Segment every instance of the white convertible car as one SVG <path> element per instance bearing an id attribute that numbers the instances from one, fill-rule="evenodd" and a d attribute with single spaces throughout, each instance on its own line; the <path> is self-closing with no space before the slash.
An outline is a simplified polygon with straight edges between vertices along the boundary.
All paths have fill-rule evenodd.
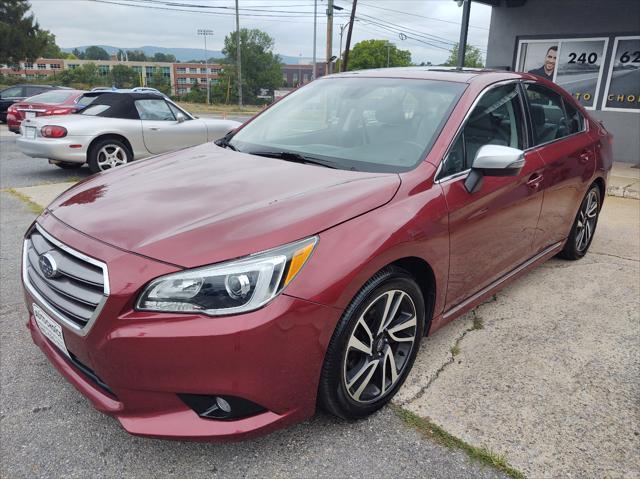
<path id="1" fill-rule="evenodd" d="M 27 156 L 47 158 L 54 164 L 62 168 L 78 168 L 87 162 L 92 172 L 100 172 L 141 158 L 217 140 L 241 124 L 230 120 L 197 119 L 162 95 L 146 92 L 142 93 L 96 93 L 96 98 L 88 107 L 74 115 L 37 117 L 23 120 L 21 127 L 21 136 L 17 141 L 18 148 Z"/>

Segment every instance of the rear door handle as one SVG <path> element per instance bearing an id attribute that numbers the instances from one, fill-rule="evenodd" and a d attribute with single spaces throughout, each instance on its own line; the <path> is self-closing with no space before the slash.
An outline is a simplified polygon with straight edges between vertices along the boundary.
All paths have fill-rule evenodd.
<path id="1" fill-rule="evenodd" d="M 532 189 L 538 189 L 540 186 L 543 180 L 543 175 L 542 175 L 535 173 L 529 178 L 527 182 L 527 186 Z"/>
<path id="2" fill-rule="evenodd" d="M 579 155 L 578 160 L 580 164 L 584 164 L 588 163 L 591 159 L 591 153 L 589 150 L 585 150 Z"/>

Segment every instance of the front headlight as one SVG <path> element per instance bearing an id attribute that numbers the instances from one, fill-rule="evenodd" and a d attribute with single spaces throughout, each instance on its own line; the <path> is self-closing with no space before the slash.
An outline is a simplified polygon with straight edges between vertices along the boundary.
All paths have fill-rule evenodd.
<path id="1" fill-rule="evenodd" d="M 290 283 L 310 257 L 318 240 L 316 236 L 257 254 L 219 264 L 175 273 L 153 280 L 145 289 L 138 299 L 136 309 L 140 310 L 162 312 L 197 313 L 211 315 L 227 315 L 248 312 L 259 308 L 273 299 Z"/>

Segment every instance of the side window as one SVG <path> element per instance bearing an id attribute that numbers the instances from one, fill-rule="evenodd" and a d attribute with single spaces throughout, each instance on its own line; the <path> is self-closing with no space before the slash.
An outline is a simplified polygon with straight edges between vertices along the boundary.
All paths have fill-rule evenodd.
<path id="1" fill-rule="evenodd" d="M 141 120 L 170 121 L 175 121 L 175 118 L 167 103 L 161 99 L 145 99 L 143 100 L 136 100 L 135 105 Z"/>
<path id="2" fill-rule="evenodd" d="M 461 133 L 446 157 L 444 166 L 440 178 L 470 169 L 477 152 L 482 146 L 490 144 L 507 146 L 524 150 L 524 139 L 523 116 L 516 83 L 493 88 L 485 92 L 469 117 Z"/>
<path id="3" fill-rule="evenodd" d="M 525 84 L 528 99 L 535 144 L 538 145 L 559 139 L 570 134 L 570 127 L 565 117 L 565 113 L 561 96 L 557 93 L 543 86 L 536 84 Z"/>
<path id="4" fill-rule="evenodd" d="M 568 133 L 571 134 L 577 133 L 583 131 L 585 126 L 584 122 L 584 118 L 577 108 L 576 108 L 569 102 L 563 99 L 568 125 Z"/>

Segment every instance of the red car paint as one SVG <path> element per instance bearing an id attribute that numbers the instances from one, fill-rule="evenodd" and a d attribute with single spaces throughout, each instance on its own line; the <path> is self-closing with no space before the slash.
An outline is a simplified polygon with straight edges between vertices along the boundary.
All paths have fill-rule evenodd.
<path id="1" fill-rule="evenodd" d="M 57 92 L 62 92 L 70 94 L 63 102 L 50 103 L 42 103 L 37 101 L 33 101 L 29 98 L 10 106 L 7 111 L 7 123 L 9 130 L 16 133 L 20 133 L 20 126 L 28 111 L 33 111 L 38 116 L 64 115 L 73 113 L 83 108 L 75 102 L 86 92 L 79 90 L 51 90 Z"/>
<path id="2" fill-rule="evenodd" d="M 517 177 L 486 177 L 482 190 L 470 195 L 463 187 L 464 178 L 434 181 L 439 164 L 479 93 L 500 81 L 537 81 L 553 88 L 572 101 L 569 95 L 534 75 L 499 72 L 443 73 L 414 70 L 358 72 L 359 76 L 396 76 L 465 82 L 469 84 L 425 159 L 415 169 L 398 175 L 326 169 L 237 153 L 207 144 L 151 159 L 84 180 L 56 199 L 38 219 L 38 224 L 57 240 L 107 264 L 111 293 L 99 317 L 85 337 L 65 329 L 66 346 L 116 393 L 117 399 L 99 389 L 43 337 L 30 314 L 29 326 L 33 338 L 63 375 L 100 410 L 116 417 L 127 431 L 137 435 L 215 441 L 250 437 L 308 418 L 314 413 L 319 376 L 328 342 L 344 309 L 366 281 L 387 264 L 398 263 L 433 284 L 428 302 L 429 334 L 470 309 L 531 268 L 557 253 L 562 247 L 585 192 L 595 181 L 603 187 L 612 164 L 610 136 L 577 105 L 588 123 L 587 131 L 526 151 L 526 165 Z M 262 309 L 235 316 L 212 317 L 201 315 L 135 311 L 133 304 L 146 283 L 159 276 L 187 268 L 223 261 L 275 247 L 311 235 L 319 235 L 319 242 L 307 264 L 285 291 Z M 231 422 L 202 419 L 177 398 L 177 393 L 236 395 L 264 406 L 267 412 Z M 27 308 L 36 300 L 26 291 Z"/>

